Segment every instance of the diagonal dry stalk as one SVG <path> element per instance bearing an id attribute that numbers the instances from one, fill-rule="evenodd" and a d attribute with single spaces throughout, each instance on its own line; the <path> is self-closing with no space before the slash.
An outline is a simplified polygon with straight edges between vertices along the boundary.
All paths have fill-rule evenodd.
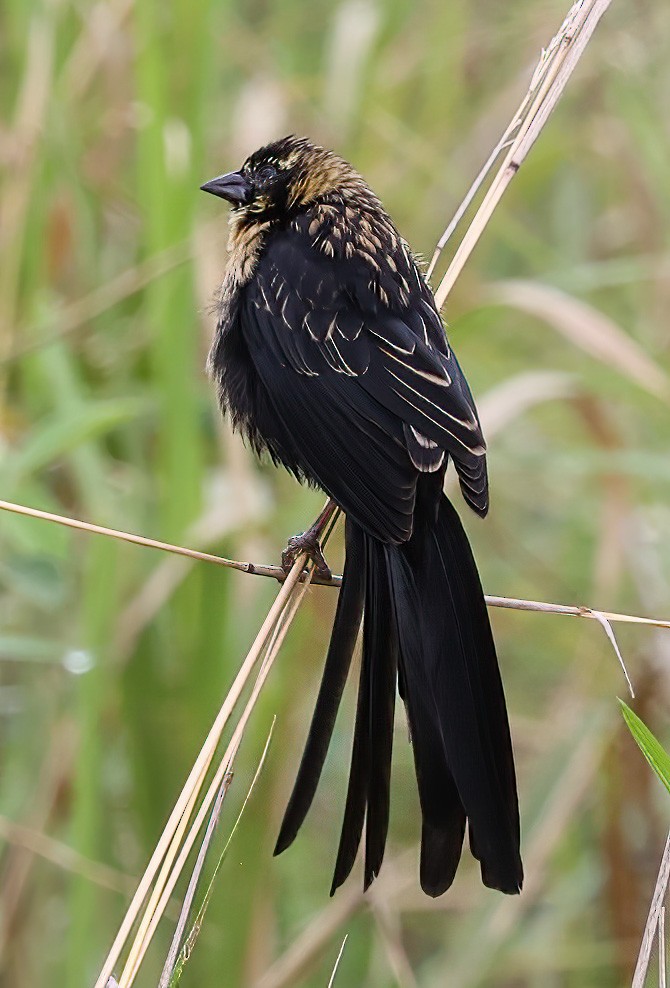
<path id="1" fill-rule="evenodd" d="M 186 864 L 189 855 L 231 763 L 232 757 L 238 748 L 248 721 L 285 636 L 309 585 L 309 579 L 295 588 L 278 619 L 271 635 L 263 662 L 249 699 L 235 729 L 230 742 L 187 836 L 183 841 L 179 854 L 165 881 L 161 894 L 150 914 L 147 908 L 143 938 L 138 935 L 119 983 L 119 988 L 129 988 L 133 983 L 141 962 L 169 901 L 175 886 Z M 301 560 L 295 563 L 296 568 Z"/>
<path id="2" fill-rule="evenodd" d="M 249 800 L 263 768 L 273 734 L 276 718 L 274 716 L 267 739 L 255 773 L 236 819 L 229 833 L 225 844 L 210 879 L 201 904 L 196 915 L 191 928 L 183 943 L 169 973 L 169 977 L 166 984 L 170 985 L 175 972 L 185 964 L 192 951 L 202 926 L 203 921 L 220 868 L 225 858 L 233 838 L 239 826 Z M 164 974 L 169 968 L 172 952 L 172 948 L 164 966 Z M 189 904 L 186 899 L 182 910 L 183 916 L 187 915 Z M 179 927 L 173 939 L 173 944 L 179 944 Z M 216 810 L 216 804 L 212 812 L 212 817 Z M 195 869 L 191 881 L 196 875 Z M 163 981 L 157 987 L 161 988 Z"/>
<path id="3" fill-rule="evenodd" d="M 237 751 L 234 751 L 216 795 L 207 826 L 180 910 L 179 916 L 159 982 L 158 988 L 168 988 L 172 974 L 175 968 L 184 932 L 196 893 L 198 884 L 205 862 L 206 856 L 217 827 L 225 797 L 232 782 L 234 761 Z"/>
<path id="4" fill-rule="evenodd" d="M 482 202 L 460 243 L 448 268 L 435 293 L 436 304 L 441 309 L 465 264 L 489 222 L 504 193 L 521 166 L 559 100 L 600 19 L 610 5 L 611 0 L 578 0 L 572 6 L 559 30 L 542 54 L 534 73 L 527 93 L 504 134 L 471 188 L 458 212 L 439 241 L 429 268 L 429 275 L 433 272 L 441 251 L 502 150 L 510 147 L 492 181 Z"/>
<path id="5" fill-rule="evenodd" d="M 132 984 L 151 937 L 206 814 L 213 801 L 246 725 L 248 718 L 290 622 L 281 620 L 287 613 L 291 618 L 308 585 L 308 581 L 298 584 L 306 560 L 303 555 L 297 559 L 278 594 L 226 697 L 171 814 L 124 918 L 97 980 L 95 988 L 105 988 L 155 879 L 155 884 L 119 983 L 119 988 L 126 988 Z M 196 831 L 191 830 L 183 845 L 186 851 L 178 856 L 182 840 L 223 731 L 258 659 L 267 645 L 266 660 L 250 698 L 195 821 Z M 282 629 L 278 636 L 277 627 Z"/>
<path id="6" fill-rule="evenodd" d="M 632 983 L 632 988 L 644 988 L 647 973 L 650 961 L 654 938 L 657 934 L 664 937 L 661 922 L 661 916 L 665 897 L 670 879 L 670 832 L 667 838 L 660 865 L 657 879 L 634 973 Z"/>
<path id="7" fill-rule="evenodd" d="M 160 979 L 158 988 L 168 988 L 177 965 L 184 934 L 206 858 L 218 824 L 224 799 L 233 779 L 233 763 L 240 743 L 231 754 L 231 759 L 217 792 L 206 829 L 182 905 L 179 917 Z M 233 831 L 235 830 L 253 789 L 259 777 L 266 758 L 277 717 L 274 717 L 261 757 Z M 203 903 L 195 924 L 199 928 L 206 903 Z M 188 938 L 191 944 L 195 941 L 195 925 Z"/>

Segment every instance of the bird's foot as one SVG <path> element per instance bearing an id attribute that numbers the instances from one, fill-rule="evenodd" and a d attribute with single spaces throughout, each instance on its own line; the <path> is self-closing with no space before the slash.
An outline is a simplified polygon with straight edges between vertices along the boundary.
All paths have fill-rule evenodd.
<path id="1" fill-rule="evenodd" d="M 331 579 L 332 573 L 324 557 L 319 540 L 317 531 L 312 527 L 306 531 L 290 538 L 286 547 L 282 553 L 282 567 L 287 574 L 301 554 L 305 554 L 314 563 L 316 575 L 319 579 L 327 581 Z"/>

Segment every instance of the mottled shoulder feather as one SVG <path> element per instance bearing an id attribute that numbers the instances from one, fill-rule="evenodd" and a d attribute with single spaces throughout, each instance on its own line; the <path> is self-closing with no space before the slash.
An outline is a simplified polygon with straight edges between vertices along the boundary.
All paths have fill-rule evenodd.
<path id="1" fill-rule="evenodd" d="M 420 288 L 421 277 L 411 251 L 374 195 L 363 187 L 358 195 L 331 193 L 316 201 L 292 220 L 291 226 L 294 231 L 305 236 L 314 250 L 329 258 L 340 261 L 362 262 L 362 270 L 366 273 L 368 286 L 382 304 L 391 307 L 405 308 L 409 305 L 412 292 Z"/>

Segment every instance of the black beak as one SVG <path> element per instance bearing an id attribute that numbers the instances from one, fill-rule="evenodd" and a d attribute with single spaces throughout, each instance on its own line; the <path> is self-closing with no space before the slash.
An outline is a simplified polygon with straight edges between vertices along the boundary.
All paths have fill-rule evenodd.
<path id="1" fill-rule="evenodd" d="M 227 173 L 213 179 L 200 186 L 201 190 L 207 192 L 224 199 L 235 205 L 241 205 L 249 201 L 251 189 L 250 184 L 240 171 Z"/>

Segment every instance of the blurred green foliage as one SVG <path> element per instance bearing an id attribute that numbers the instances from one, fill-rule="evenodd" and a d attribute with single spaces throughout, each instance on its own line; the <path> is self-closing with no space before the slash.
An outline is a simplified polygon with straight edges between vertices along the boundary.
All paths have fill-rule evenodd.
<path id="1" fill-rule="evenodd" d="M 258 467 L 220 420 L 203 367 L 214 323 L 209 304 L 225 264 L 226 212 L 197 188 L 272 136 L 302 131 L 350 157 L 378 192 L 416 250 L 427 256 L 522 97 L 538 55 L 566 14 L 565 0 L 417 0 L 228 2 L 133 0 L 7 0 L 0 9 L 0 367 L 0 495 L 7 499 L 247 559 L 274 561 L 288 535 L 305 527 L 322 500 L 265 465 Z M 448 302 L 449 333 L 487 418 L 494 506 L 485 524 L 466 518 L 487 591 L 666 617 L 670 589 L 668 438 L 670 160 L 668 115 L 670 7 L 662 0 L 612 4 L 552 120 L 514 183 Z M 615 986 L 630 974 L 651 891 L 667 813 L 616 710 L 621 670 L 596 622 L 506 611 L 493 614 L 518 755 L 528 887 L 517 901 L 486 891 L 469 861 L 449 894 L 432 903 L 418 893 L 418 803 L 403 717 L 398 718 L 390 847 L 374 896 L 359 897 L 360 874 L 331 903 L 327 896 L 346 784 L 352 708 L 349 696 L 312 814 L 295 847 L 275 861 L 272 848 L 310 716 L 334 602 L 333 591 L 313 589 L 292 630 L 242 746 L 221 830 L 231 827 L 275 712 L 278 718 L 269 759 L 218 879 L 206 923 L 181 984 L 241 986 L 326 985 L 344 933 L 349 933 L 336 984 L 384 986 Z M 221 700 L 276 590 L 269 582 L 3 513 L 0 523 L 0 981 L 14 987 L 92 984 L 132 890 Z M 645 629 L 628 627 L 619 633 L 645 720 L 661 734 L 668 697 L 668 640 Z M 512 278 L 561 289 L 542 318 L 521 304 L 501 306 L 487 284 Z M 657 365 L 659 387 L 650 389 L 611 363 L 620 343 L 616 327 Z M 560 330 L 562 298 L 584 302 L 583 339 L 569 340 Z M 172 927 L 168 919 L 138 983 L 155 985 Z M 589 343 L 595 325 L 605 350 L 597 360 Z"/>

